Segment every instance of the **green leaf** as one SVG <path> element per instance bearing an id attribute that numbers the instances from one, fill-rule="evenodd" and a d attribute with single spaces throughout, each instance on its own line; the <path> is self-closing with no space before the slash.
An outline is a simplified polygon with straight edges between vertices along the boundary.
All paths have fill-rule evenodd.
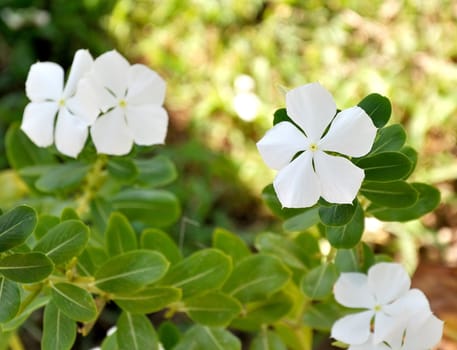
<path id="1" fill-rule="evenodd" d="M 402 178 L 405 179 L 406 179 L 411 175 L 415 168 L 417 164 L 418 159 L 418 155 L 417 151 L 413 148 L 409 146 L 405 146 L 400 149 L 400 152 L 408 158 L 411 164 L 411 168 L 409 172 Z"/>
<path id="2" fill-rule="evenodd" d="M 117 343 L 117 336 L 116 332 L 114 332 L 107 336 L 103 341 L 101 345 L 101 350 L 120 350 Z"/>
<path id="3" fill-rule="evenodd" d="M 245 258 L 238 263 L 234 268 L 232 273 L 226 282 L 223 287 L 223 291 L 244 303 L 247 302 L 260 300 L 266 298 L 280 289 L 287 283 L 291 275 L 289 271 L 277 257 L 264 254 L 257 254 Z"/>
<path id="4" fill-rule="evenodd" d="M 54 266 L 51 260 L 44 254 L 37 252 L 31 252 L 33 253 L 13 254 L 5 257 L 0 260 L 0 274 L 11 280 L 22 283 L 33 283 L 41 281 L 52 273 Z"/>
<path id="5" fill-rule="evenodd" d="M 113 210 L 111 203 L 102 198 L 95 197 L 91 202 L 90 205 L 91 217 L 93 221 L 95 229 L 101 233 L 105 232 L 110 214 Z"/>
<path id="6" fill-rule="evenodd" d="M 286 346 L 279 335 L 274 332 L 270 330 L 264 330 L 259 333 L 253 340 L 248 350 L 287 350 Z"/>
<path id="7" fill-rule="evenodd" d="M 109 158 L 107 165 L 107 169 L 110 175 L 115 179 L 124 183 L 128 183 L 135 179 L 138 175 L 138 169 L 134 162 L 130 159 L 124 158 Z"/>
<path id="8" fill-rule="evenodd" d="M 213 247 L 218 249 L 222 251 L 228 255 L 232 257 L 232 261 L 236 262 L 247 256 L 249 256 L 251 253 L 245 242 L 241 238 L 234 234 L 228 231 L 221 228 L 216 228 L 213 233 Z"/>
<path id="9" fill-rule="evenodd" d="M 65 207 L 67 208 L 64 208 L 61 214 L 61 221 L 74 220 L 78 220 L 80 219 L 75 209 L 69 207 Z"/>
<path id="10" fill-rule="evenodd" d="M 350 222 L 354 215 L 356 209 L 356 205 L 352 204 L 337 204 L 326 207 L 319 207 L 319 216 L 323 224 L 327 226 L 341 226 L 345 225 Z"/>
<path id="11" fill-rule="evenodd" d="M 165 321 L 160 323 L 160 325 L 158 329 L 158 333 L 160 341 L 164 348 L 165 349 L 173 349 L 174 347 L 179 341 L 181 337 L 181 334 L 178 327 L 172 322 L 170 321 Z"/>
<path id="12" fill-rule="evenodd" d="M 37 189 L 46 193 L 51 193 L 61 191 L 67 189 L 72 189 L 77 187 L 85 177 L 91 166 L 78 161 L 74 161 L 70 163 L 59 164 L 52 167 L 36 181 L 35 185 Z"/>
<path id="13" fill-rule="evenodd" d="M 227 295 L 220 292 L 208 292 L 210 293 L 187 299 L 185 302 L 185 309 L 189 316 L 197 323 L 208 326 L 217 327 L 224 327 L 228 325 L 234 317 L 236 317 L 241 311 L 241 305 L 237 300 Z"/>
<path id="14" fill-rule="evenodd" d="M 89 246 L 82 252 L 78 258 L 77 266 L 80 273 L 85 276 L 93 276 L 98 268 L 108 259 L 108 255 L 104 249 L 97 247 L 93 247 Z"/>
<path id="15" fill-rule="evenodd" d="M 308 232 L 302 232 L 292 240 L 305 252 L 307 265 L 310 267 L 320 264 L 321 260 L 321 252 L 318 240 L 315 236 Z"/>
<path id="16" fill-rule="evenodd" d="M 112 204 L 115 209 L 121 211 L 131 221 L 139 221 L 148 226 L 161 227 L 167 226 L 175 222 L 178 218 L 180 214 L 180 208 L 178 200 L 172 193 L 162 190 L 134 189 L 127 189 L 120 192 L 112 198 Z"/>
<path id="17" fill-rule="evenodd" d="M 278 199 L 272 184 L 270 184 L 263 189 L 262 194 L 262 198 L 263 200 L 274 214 L 279 217 L 283 219 L 287 219 L 298 215 L 307 210 L 295 208 L 283 208 L 281 204 Z"/>
<path id="18" fill-rule="evenodd" d="M 156 250 L 163 254 L 172 265 L 182 260 L 182 256 L 180 251 L 175 243 L 168 234 L 158 229 L 146 229 L 141 236 L 141 247 L 145 249 Z"/>
<path id="19" fill-rule="evenodd" d="M 177 172 L 174 164 L 167 157 L 163 156 L 157 156 L 151 159 L 138 159 L 134 160 L 135 164 L 139 171 L 139 175 L 138 178 L 139 182 L 152 187 L 164 186 L 174 181 L 177 177 Z"/>
<path id="20" fill-rule="evenodd" d="M 342 309 L 336 302 L 332 301 L 332 302 L 327 301 L 324 303 L 318 303 L 309 305 L 303 315 L 303 320 L 304 324 L 309 326 L 314 329 L 326 332 L 329 332 L 335 321 L 337 319 L 344 316 Z"/>
<path id="21" fill-rule="evenodd" d="M 84 289 L 69 283 L 59 283 L 51 286 L 51 290 L 52 300 L 58 308 L 61 311 L 68 317 L 73 320 L 83 322 L 87 322 L 92 320 L 96 317 L 97 311 L 95 303 L 90 293 Z"/>
<path id="22" fill-rule="evenodd" d="M 357 244 L 360 240 L 364 231 L 364 212 L 357 200 L 356 202 L 355 208 L 355 213 L 351 219 L 346 225 L 342 226 L 329 226 L 325 227 L 326 236 L 329 242 L 333 247 L 338 248 L 351 248 Z"/>
<path id="23" fill-rule="evenodd" d="M 126 291 L 133 292 L 149 284 L 153 283 L 163 277 L 167 270 L 169 264 L 165 258 L 160 253 L 144 250 L 134 250 L 113 257 L 109 259 L 99 268 L 95 274 L 95 282 L 97 287 L 107 292 L 114 293 L 122 293 Z"/>
<path id="24" fill-rule="evenodd" d="M 404 181 L 397 181 L 384 183 L 384 182 L 370 182 L 364 182 L 360 191 L 364 196 L 374 204 L 391 208 L 405 208 L 414 205 L 418 199 L 418 193 L 414 188 L 414 187 Z"/>
<path id="25" fill-rule="evenodd" d="M 45 308 L 43 322 L 43 333 L 41 341 L 41 349 L 46 350 L 62 350 L 71 349 L 76 339 L 76 322 L 65 316 L 51 301 Z"/>
<path id="26" fill-rule="evenodd" d="M 202 350 L 206 349 L 217 350 L 241 350 L 241 345 L 240 340 L 228 331 L 222 328 L 212 328 L 200 325 L 195 325 L 188 330 L 181 339 L 177 346 L 172 350 Z"/>
<path id="27" fill-rule="evenodd" d="M 301 285 L 303 292 L 313 300 L 321 300 L 326 298 L 332 293 L 332 289 L 335 282 L 338 276 L 337 269 L 333 263 L 325 263 L 315 268 L 314 268 L 307 273 L 304 278 Z"/>
<path id="28" fill-rule="evenodd" d="M 34 210 L 27 206 L 21 205 L 7 212 L 0 216 L 0 252 L 3 252 L 20 245 L 31 235 L 35 227 L 37 220 L 36 214 Z"/>
<path id="29" fill-rule="evenodd" d="M 361 158 L 355 165 L 365 170 L 365 181 L 369 181 L 388 182 L 402 179 L 410 173 L 413 165 L 410 161 L 407 156 L 399 152 L 382 152 L 369 157 Z"/>
<path id="30" fill-rule="evenodd" d="M 320 222 L 319 211 L 320 208 L 316 207 L 311 207 L 313 208 L 308 208 L 304 210 L 299 214 L 291 217 L 286 220 L 283 224 L 284 231 L 291 232 L 303 231 L 315 225 Z"/>
<path id="31" fill-rule="evenodd" d="M 395 124 L 382 128 L 378 130 L 377 135 L 369 155 L 384 152 L 399 151 L 406 142 L 406 133 L 402 125 L 398 124 Z"/>
<path id="32" fill-rule="evenodd" d="M 440 202 L 440 192 L 432 186 L 421 183 L 412 183 L 411 185 L 418 194 L 418 199 L 412 206 L 401 208 L 393 209 L 379 205 L 376 203 L 372 203 L 367 209 L 367 211 L 379 219 L 385 221 L 398 221 L 402 222 L 416 219 L 435 209 Z"/>
<path id="33" fill-rule="evenodd" d="M 34 248 L 34 251 L 45 253 L 55 264 L 61 264 L 69 261 L 74 257 L 79 255 L 84 249 L 89 239 L 89 228 L 79 220 L 67 220 L 55 226 L 39 240 Z"/>
<path id="34" fill-rule="evenodd" d="M 283 108 L 279 109 L 274 112 L 273 125 L 275 125 L 281 122 L 287 121 L 292 123 L 295 124 L 287 114 L 287 112 L 286 108 Z"/>
<path id="35" fill-rule="evenodd" d="M 23 310 L 18 313 L 14 318 L 6 322 L 2 323 L 1 328 L 4 332 L 17 330 L 30 316 L 33 312 L 43 307 L 49 303 L 49 296 L 40 295 L 34 298 L 31 302 L 27 301 L 22 303 Z M 20 309 L 21 311 L 21 306 Z"/>
<path id="36" fill-rule="evenodd" d="M 381 128 L 387 123 L 390 118 L 391 112 L 392 111 L 391 104 L 388 98 L 385 97 L 376 93 L 374 93 L 367 96 L 361 101 L 359 102 L 358 106 L 365 110 L 365 111 L 370 117 L 377 128 Z"/>
<path id="37" fill-rule="evenodd" d="M 0 322 L 3 323 L 15 317 L 19 309 L 21 301 L 21 296 L 19 286 L 14 282 L 8 280 L 0 276 Z"/>
<path id="38" fill-rule="evenodd" d="M 357 246 L 351 249 L 338 249 L 337 253 L 335 257 L 335 264 L 339 272 L 367 272 L 370 266 L 374 265 L 374 255 L 372 251 L 368 245 L 364 242 L 360 242 Z"/>
<path id="39" fill-rule="evenodd" d="M 108 221 L 108 225 L 105 234 L 105 243 L 107 251 L 109 256 L 113 256 L 117 255 L 133 250 L 137 249 L 137 240 L 135 232 L 126 217 L 120 213 L 116 212 L 113 212 L 110 217 Z"/>
<path id="40" fill-rule="evenodd" d="M 148 349 L 155 350 L 159 350 L 158 338 L 155 331 L 148 318 L 144 315 L 134 315 L 127 312 L 122 312 L 117 322 L 117 327 L 116 336 L 119 349 L 140 350 Z"/>
<path id="41" fill-rule="evenodd" d="M 40 215 L 38 219 L 38 222 L 36 227 L 34 231 L 34 235 L 36 239 L 39 239 L 45 235 L 52 228 L 60 223 L 60 219 L 58 217 L 50 215 Z"/>
<path id="42" fill-rule="evenodd" d="M 155 312 L 162 310 L 170 304 L 179 301 L 181 297 L 181 289 L 170 287 L 147 287 L 145 288 L 133 293 L 125 291 L 121 294 L 115 294 L 112 298 L 117 305 L 125 311 L 132 313 L 136 313 L 143 314 Z"/>
<path id="43" fill-rule="evenodd" d="M 221 287 L 228 277 L 232 269 L 232 265 L 230 257 L 215 249 L 205 249 L 197 252 L 172 266 L 167 274 L 161 282 L 161 285 L 170 285 L 176 287 L 181 288 L 183 293 L 183 298 L 185 299 L 217 289 Z"/>

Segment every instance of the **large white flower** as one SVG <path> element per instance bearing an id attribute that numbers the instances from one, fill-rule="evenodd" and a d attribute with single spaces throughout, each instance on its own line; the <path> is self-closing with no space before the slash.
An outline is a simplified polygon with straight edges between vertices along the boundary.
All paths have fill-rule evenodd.
<path id="1" fill-rule="evenodd" d="M 83 147 L 88 135 L 88 126 L 94 121 L 98 114 L 98 109 L 87 90 L 76 88 L 80 79 L 91 67 L 93 60 L 88 50 L 78 50 L 75 54 L 69 76 L 64 87 L 64 72 L 61 66 L 52 62 L 39 62 L 31 65 L 26 82 L 26 95 L 32 101 L 25 107 L 21 128 L 38 147 L 47 147 L 54 143 L 59 152 L 72 157 L 77 157 Z"/>
<path id="2" fill-rule="evenodd" d="M 417 289 L 410 290 L 410 278 L 402 266 L 395 263 L 378 263 L 369 269 L 367 275 L 360 273 L 342 273 L 335 284 L 334 289 L 335 299 L 341 304 L 347 307 L 365 309 L 364 311 L 348 315 L 336 321 L 332 328 L 331 334 L 333 338 L 351 345 L 358 345 L 367 342 L 370 336 L 370 329 L 373 328 L 373 343 L 378 344 L 388 338 L 398 329 L 405 329 L 406 324 L 415 310 L 429 309 L 427 298 Z"/>
<path id="3" fill-rule="evenodd" d="M 335 153 L 352 157 L 359 157 L 368 153 L 372 146 L 376 133 L 376 128 L 370 118 L 361 107 L 354 107 L 344 110 L 337 114 L 336 105 L 330 93 L 317 83 L 312 83 L 291 90 L 286 95 L 286 105 L 287 113 L 295 124 L 288 122 L 281 122 L 274 126 L 257 144 L 258 149 L 262 157 L 268 166 L 279 171 L 273 183 L 276 192 L 281 203 L 285 207 L 308 207 L 314 205 L 321 196 L 330 203 L 351 203 L 357 194 L 364 177 L 364 172 L 345 157 L 335 155 Z"/>
<path id="4" fill-rule="evenodd" d="M 98 152 L 113 155 L 123 155 L 129 153 L 134 143 L 141 145 L 150 145 L 164 143 L 168 124 L 168 114 L 162 106 L 165 96 L 165 83 L 159 75 L 144 65 L 140 64 L 130 65 L 128 61 L 116 51 L 110 51 L 98 57 L 94 62 L 92 71 L 83 80 L 83 84 L 94 93 L 100 108 L 104 114 L 99 117 L 92 126 L 90 132 L 95 146 Z"/>

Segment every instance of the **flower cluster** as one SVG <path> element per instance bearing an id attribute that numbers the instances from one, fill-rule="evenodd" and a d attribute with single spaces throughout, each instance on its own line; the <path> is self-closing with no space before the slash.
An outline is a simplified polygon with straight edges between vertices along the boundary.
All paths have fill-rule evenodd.
<path id="1" fill-rule="evenodd" d="M 343 155 L 350 157 L 361 157 L 369 152 L 373 144 L 377 130 L 371 119 L 363 109 L 356 106 L 337 113 L 336 105 L 330 93 L 317 83 L 312 83 L 290 90 L 286 95 L 286 111 L 292 122 L 284 121 L 277 124 L 256 144 L 263 159 L 268 166 L 279 171 L 273 183 L 274 188 L 283 207 L 297 208 L 314 206 L 321 196 L 327 201 L 333 203 L 351 203 L 357 194 L 364 178 L 364 171 L 355 165 Z"/>
<path id="2" fill-rule="evenodd" d="M 129 153 L 134 143 L 140 145 L 160 144 L 164 142 L 168 123 L 168 114 L 162 106 L 165 96 L 165 83 L 159 75 L 144 65 L 140 64 L 130 65 L 127 60 L 115 51 L 106 52 L 94 60 L 87 50 L 78 50 L 75 54 L 71 69 L 66 83 L 64 86 L 64 71 L 60 66 L 52 62 L 38 62 L 31 66 L 26 82 L 26 93 L 31 102 L 25 107 L 21 128 L 38 147 L 47 147 L 54 144 L 59 152 L 71 157 L 77 157 L 85 145 L 89 132 L 98 153 L 121 155 Z"/>
<path id="3" fill-rule="evenodd" d="M 410 289 L 411 280 L 401 265 L 394 263 L 378 263 L 369 269 L 367 275 L 360 273 L 342 273 L 334 287 L 335 299 L 341 304 L 350 308 L 364 309 L 362 311 L 348 315 L 336 321 L 333 326 L 331 334 L 333 338 L 350 345 L 348 350 L 428 350 L 438 343 L 441 338 L 443 330 L 443 322 L 432 314 L 427 298 L 419 289 Z"/>

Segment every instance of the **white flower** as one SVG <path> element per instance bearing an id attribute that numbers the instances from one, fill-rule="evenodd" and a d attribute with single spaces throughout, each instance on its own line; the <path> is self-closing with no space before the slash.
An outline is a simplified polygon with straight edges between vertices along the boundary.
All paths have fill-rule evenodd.
<path id="1" fill-rule="evenodd" d="M 364 177 L 364 171 L 356 166 L 347 158 L 327 153 L 331 152 L 353 157 L 359 157 L 368 153 L 372 146 L 376 133 L 376 128 L 370 118 L 361 107 L 354 107 L 344 110 L 337 114 L 336 105 L 330 93 L 317 83 L 312 83 L 291 90 L 286 95 L 286 105 L 287 113 L 295 124 L 288 122 L 281 122 L 274 126 L 257 144 L 258 149 L 262 157 L 268 166 L 279 171 L 273 183 L 276 192 L 281 203 L 285 207 L 308 207 L 314 205 L 321 195 L 326 201 L 333 203 L 351 203 L 357 194 Z"/>
<path id="2" fill-rule="evenodd" d="M 378 263 L 369 269 L 367 275 L 360 273 L 342 273 L 334 286 L 335 300 L 346 307 L 366 309 L 367 310 L 345 316 L 334 323 L 331 333 L 332 337 L 347 344 L 358 345 L 368 342 L 373 319 L 373 343 L 378 344 L 386 339 L 399 329 L 404 329 L 414 310 L 429 309 L 428 302 L 423 293 L 416 289 L 409 290 L 411 281 L 407 273 L 401 265 L 394 263 Z"/>
<path id="3" fill-rule="evenodd" d="M 129 153 L 134 143 L 141 145 L 150 145 L 164 143 L 168 122 L 168 114 L 162 106 L 165 96 L 165 83 L 159 75 L 144 65 L 140 64 L 130 65 L 128 61 L 116 51 L 110 51 L 98 57 L 94 62 L 92 71 L 86 77 L 83 82 L 87 88 L 92 91 L 98 102 L 100 108 L 104 114 L 99 117 L 92 126 L 90 132 L 95 146 L 98 152 L 113 155 L 123 155 Z"/>
<path id="4" fill-rule="evenodd" d="M 59 152 L 72 157 L 76 157 L 83 147 L 88 135 L 88 126 L 96 119 L 98 112 L 97 106 L 92 103 L 91 96 L 83 89 L 77 89 L 78 80 L 92 67 L 93 60 L 88 50 L 78 50 L 75 55 L 67 82 L 64 87 L 64 72 L 61 66 L 52 62 L 39 62 L 31 65 L 26 82 L 26 95 L 32 101 L 25 107 L 21 128 L 38 147 L 47 147 L 54 143 Z M 57 113 L 57 122 L 54 121 Z"/>

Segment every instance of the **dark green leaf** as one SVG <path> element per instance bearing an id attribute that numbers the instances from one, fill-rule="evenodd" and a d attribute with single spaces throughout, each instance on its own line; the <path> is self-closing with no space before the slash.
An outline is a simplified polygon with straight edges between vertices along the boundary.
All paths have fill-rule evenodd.
<path id="1" fill-rule="evenodd" d="M 400 152 L 406 156 L 409 160 L 411 163 L 411 168 L 409 172 L 402 178 L 405 179 L 406 179 L 411 175 L 415 168 L 417 164 L 418 156 L 417 151 L 413 148 L 409 146 L 405 146 L 400 149 Z"/>
<path id="2" fill-rule="evenodd" d="M 72 189 L 80 184 L 90 169 L 90 166 L 84 163 L 75 160 L 74 162 L 56 165 L 50 169 L 36 181 L 35 186 L 41 191 L 48 193 L 56 192 L 67 189 Z"/>
<path id="3" fill-rule="evenodd" d="M 410 173 L 413 165 L 410 161 L 407 156 L 399 152 L 382 152 L 369 157 L 361 158 L 355 165 L 365 170 L 365 180 L 369 181 L 388 182 L 402 179 Z"/>
<path id="4" fill-rule="evenodd" d="M 365 110 L 365 111 L 370 117 L 373 121 L 374 125 L 378 128 L 382 127 L 387 123 L 390 118 L 391 112 L 391 105 L 389 99 L 383 96 L 376 93 L 374 93 L 367 96 L 360 102 L 359 102 L 358 106 Z"/>
<path id="5" fill-rule="evenodd" d="M 399 151 L 406 142 L 406 133 L 402 125 L 398 124 L 394 124 L 378 130 L 377 135 L 369 155 L 382 152 Z"/>
<path id="6" fill-rule="evenodd" d="M 251 253 L 245 242 L 238 236 L 228 231 L 221 228 L 216 228 L 213 233 L 213 247 L 218 249 L 224 252 L 228 255 L 232 257 L 232 261 L 236 262 L 247 256 L 251 254 Z"/>
<path id="7" fill-rule="evenodd" d="M 113 256 L 117 255 L 133 250 L 137 249 L 137 240 L 136 235 L 134 231 L 127 218 L 122 214 L 117 212 L 113 212 L 110 217 L 108 221 L 108 225 L 105 234 L 105 243 L 107 251 L 109 256 Z"/>
<path id="8" fill-rule="evenodd" d="M 212 328 L 199 325 L 195 325 L 188 330 L 181 339 L 177 346 L 172 350 L 208 350 L 212 349 L 216 350 L 241 350 L 241 344 L 238 338 L 233 335 L 229 331 L 222 328 Z"/>
<path id="9" fill-rule="evenodd" d="M 286 220 L 283 224 L 284 230 L 290 232 L 303 231 L 315 225 L 320 222 L 319 211 L 320 208 L 316 207 L 311 207 L 313 208 L 308 208 L 304 210 L 299 214 L 291 217 Z"/>
<path id="10" fill-rule="evenodd" d="M 339 272 L 366 272 L 370 266 L 374 264 L 374 255 L 372 251 L 368 245 L 364 242 L 360 242 L 357 246 L 351 249 L 338 249 L 337 253 L 335 257 L 335 264 Z"/>
<path id="11" fill-rule="evenodd" d="M 361 193 L 374 204 L 391 208 L 405 208 L 414 205 L 418 199 L 418 192 L 409 184 L 403 181 L 386 182 L 374 182 L 369 181 L 362 183 Z"/>
<path id="12" fill-rule="evenodd" d="M 154 350 L 159 350 L 158 337 L 149 319 L 144 315 L 134 315 L 123 311 L 117 322 L 117 327 L 116 336 L 119 349 L 138 350 L 143 350 L 147 349 Z"/>
<path id="13" fill-rule="evenodd" d="M 136 178 L 138 174 L 138 170 L 136 165 L 131 159 L 123 158 L 109 158 L 107 165 L 107 169 L 110 175 L 117 180 L 126 183 L 130 182 Z"/>
<path id="14" fill-rule="evenodd" d="M 181 297 L 181 290 L 173 287 L 147 287 L 145 288 L 133 293 L 126 291 L 122 294 L 117 294 L 113 296 L 113 299 L 118 306 L 124 310 L 131 313 L 138 313 L 143 314 L 155 312 L 162 310 L 170 304 L 178 301 Z"/>
<path id="15" fill-rule="evenodd" d="M 84 289 L 69 283 L 59 283 L 52 286 L 52 300 L 60 311 L 61 311 L 69 318 L 76 321 L 87 322 L 92 320 L 97 316 L 97 311 L 95 303 L 90 293 Z"/>
<path id="16" fill-rule="evenodd" d="M 177 173 L 176 169 L 174 165 L 167 157 L 161 156 L 156 156 L 155 158 L 142 160 L 138 159 L 134 161 L 136 166 L 139 170 L 139 174 L 138 178 L 140 182 L 145 184 L 150 187 L 154 187 L 163 186 L 172 182 L 177 178 Z"/>
<path id="17" fill-rule="evenodd" d="M 325 263 L 309 271 L 305 276 L 302 282 L 302 289 L 305 294 L 309 297 L 314 300 L 321 300 L 326 298 L 332 293 L 332 289 L 335 282 L 338 276 L 337 270 L 334 264 L 330 263 Z"/>
<path id="18" fill-rule="evenodd" d="M 289 116 L 288 117 L 287 112 L 285 108 L 280 108 L 282 109 L 279 109 L 274 112 L 273 125 L 275 125 L 281 122 L 283 122 L 285 121 L 293 123 L 293 122 Z"/>
<path id="19" fill-rule="evenodd" d="M 19 309 L 21 301 L 21 296 L 19 286 L 14 282 L 8 280 L 0 276 L 0 322 L 3 323 L 7 321 L 12 319 L 17 313 Z"/>
<path id="20" fill-rule="evenodd" d="M 338 248 L 351 248 L 357 244 L 360 240 L 364 231 L 364 213 L 362 208 L 357 201 L 356 204 L 356 209 L 354 214 L 352 218 L 346 225 L 342 226 L 329 226 L 325 227 L 326 236 L 329 242 L 333 247 Z"/>
<path id="21" fill-rule="evenodd" d="M 172 265 L 182 260 L 182 256 L 177 246 L 170 236 L 166 233 L 158 229 L 146 229 L 141 236 L 141 247 L 145 249 L 156 250 L 163 254 Z"/>
<path id="22" fill-rule="evenodd" d="M 37 219 L 35 211 L 31 208 L 27 206 L 21 205 L 7 212 L 0 216 L 0 252 L 3 252 L 24 243 L 27 237 L 31 235 L 35 227 Z"/>
<path id="23" fill-rule="evenodd" d="M 44 350 L 62 350 L 71 349 L 76 339 L 76 322 L 65 316 L 51 301 L 45 308 L 43 322 L 43 333 L 41 341 L 41 348 Z"/>
<path id="24" fill-rule="evenodd" d="M 52 273 L 54 266 L 51 260 L 44 254 L 36 252 L 20 254 L 14 254 L 7 256 L 0 260 L 0 274 L 11 280 L 22 283 L 33 283 L 41 281 Z"/>
<path id="25" fill-rule="evenodd" d="M 327 226 L 341 226 L 347 224 L 352 218 L 354 214 L 356 209 L 356 205 L 352 204 L 335 204 L 328 207 L 319 207 L 319 216 L 323 224 Z"/>
<path id="26" fill-rule="evenodd" d="M 169 321 L 165 321 L 160 324 L 160 325 L 158 329 L 158 333 L 160 341 L 163 346 L 165 350 L 172 349 L 179 341 L 181 336 L 180 332 L 178 328 L 173 322 Z"/>

